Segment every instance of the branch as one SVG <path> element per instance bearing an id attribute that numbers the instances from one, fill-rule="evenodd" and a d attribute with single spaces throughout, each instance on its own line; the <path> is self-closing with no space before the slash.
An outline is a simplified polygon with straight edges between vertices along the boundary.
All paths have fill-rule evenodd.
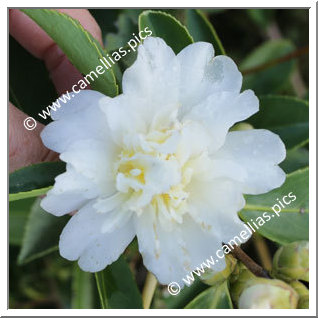
<path id="1" fill-rule="evenodd" d="M 279 58 L 274 59 L 266 63 L 241 71 L 242 74 L 245 75 L 262 71 L 275 65 L 286 62 L 293 59 L 301 56 L 308 53 L 309 52 L 309 48 L 307 45 L 306 47 L 300 48 Z"/>
<path id="2" fill-rule="evenodd" d="M 301 97 L 306 93 L 307 89 L 302 77 L 301 73 L 298 66 L 294 71 L 291 77 L 291 83 L 298 97 Z M 272 40 L 282 39 L 283 37 L 281 30 L 280 30 L 278 25 L 274 20 L 268 27 L 266 31 L 266 34 L 269 39 Z"/>
<path id="3" fill-rule="evenodd" d="M 231 253 L 232 253 L 234 257 L 241 261 L 254 275 L 259 277 L 270 278 L 268 272 L 250 258 L 239 246 L 235 246 L 235 247 L 231 249 Z"/>

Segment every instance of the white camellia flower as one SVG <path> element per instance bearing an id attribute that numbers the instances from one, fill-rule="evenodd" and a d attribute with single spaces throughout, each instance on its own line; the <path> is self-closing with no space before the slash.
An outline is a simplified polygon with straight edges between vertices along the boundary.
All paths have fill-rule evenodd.
<path id="1" fill-rule="evenodd" d="M 149 37 L 139 46 L 137 60 L 123 75 L 123 94 L 111 99 L 95 91 L 83 91 L 51 115 L 54 120 L 42 132 L 43 143 L 49 148 L 61 154 L 60 158 L 67 163 L 66 172 L 57 177 L 53 188 L 42 201 L 41 206 L 47 211 L 58 216 L 77 210 L 62 232 L 59 245 L 61 255 L 70 260 L 78 260 L 79 265 L 84 271 L 97 272 L 116 260 L 136 235 L 145 267 L 156 275 L 160 283 L 165 284 L 175 281 L 183 285 L 182 278 L 221 248 L 223 242 L 228 242 L 245 228 L 236 213 L 246 205 L 242 194 L 258 194 L 267 192 L 283 184 L 286 174 L 277 166 L 285 157 L 285 146 L 277 135 L 267 130 L 228 131 L 234 123 L 244 120 L 259 110 L 259 102 L 252 90 L 241 92 L 242 76 L 234 62 L 227 56 L 215 56 L 211 43 L 199 42 L 189 45 L 176 55 L 162 39 Z M 225 266 L 225 259 L 220 259 L 213 269 L 222 270 Z"/>

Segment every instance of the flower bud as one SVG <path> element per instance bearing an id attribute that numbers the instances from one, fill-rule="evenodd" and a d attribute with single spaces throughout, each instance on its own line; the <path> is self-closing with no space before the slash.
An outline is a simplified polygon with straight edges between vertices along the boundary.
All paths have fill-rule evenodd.
<path id="1" fill-rule="evenodd" d="M 201 279 L 204 283 L 212 286 L 213 285 L 224 282 L 231 274 L 233 271 L 237 263 L 237 261 L 233 256 L 229 254 L 225 256 L 226 266 L 226 268 L 222 271 L 214 271 L 211 269 L 207 270 L 201 277 Z"/>
<path id="2" fill-rule="evenodd" d="M 238 262 L 235 268 L 235 269 L 229 279 L 231 287 L 230 289 L 231 295 L 232 298 L 235 303 L 239 303 L 238 302 L 239 297 L 244 289 L 248 284 L 250 282 L 257 278 L 250 270 L 248 270 L 244 264 L 240 262 Z"/>
<path id="3" fill-rule="evenodd" d="M 286 281 L 299 280 L 303 280 L 308 282 L 309 278 L 309 248 L 308 241 L 301 241 L 295 242 L 280 247 L 275 254 L 273 260 L 273 268 L 272 273 L 273 277 L 281 279 Z"/>
<path id="4" fill-rule="evenodd" d="M 247 268 L 242 262 L 238 261 L 234 269 L 230 278 L 231 282 L 232 283 L 233 283 L 239 279 L 241 280 L 243 279 L 241 278 L 246 279 L 253 277 L 256 277 L 251 271 L 247 269 Z"/>
<path id="5" fill-rule="evenodd" d="M 299 299 L 297 307 L 299 309 L 308 309 L 309 307 L 309 291 L 307 287 L 305 285 L 298 281 L 292 281 L 290 284 L 294 289 L 297 293 L 299 297 Z"/>
<path id="6" fill-rule="evenodd" d="M 263 278 L 256 278 L 246 284 L 246 288 L 242 292 L 238 301 L 238 308 L 241 309 L 296 309 L 298 301 L 298 295 L 296 291 L 286 283 L 282 281 L 274 279 L 274 280 Z"/>

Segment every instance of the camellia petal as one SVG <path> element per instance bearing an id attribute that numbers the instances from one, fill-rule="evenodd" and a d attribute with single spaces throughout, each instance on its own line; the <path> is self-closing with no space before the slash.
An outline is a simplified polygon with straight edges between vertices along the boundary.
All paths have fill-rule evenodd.
<path id="1" fill-rule="evenodd" d="M 123 252 L 127 246 L 133 239 L 135 235 L 135 231 L 132 224 L 127 223 L 117 230 L 112 232 L 111 233 L 107 232 L 95 238 L 86 248 L 80 256 L 78 264 L 84 271 L 95 272 L 99 271 L 103 269 L 108 265 L 117 260 L 118 258 Z"/>
<path id="2" fill-rule="evenodd" d="M 225 56 L 220 56 L 214 57 L 214 51 L 213 47 L 210 43 L 202 42 L 198 42 L 188 46 L 181 51 L 177 57 L 180 62 L 180 98 L 182 106 L 181 112 L 184 113 L 188 112 L 192 107 L 200 103 L 211 94 L 226 91 L 238 94 L 240 91 L 242 83 L 242 76 L 234 62 L 229 58 Z"/>
<path id="3" fill-rule="evenodd" d="M 61 153 L 67 150 L 67 147 L 77 140 L 90 138 L 103 141 L 106 143 L 110 143 L 109 136 L 108 127 L 105 123 L 104 115 L 98 106 L 98 105 L 101 100 L 105 101 L 111 100 L 110 98 L 105 96 L 98 92 L 88 90 L 86 91 L 82 91 L 72 99 L 55 111 L 51 111 L 53 122 L 47 125 L 40 135 L 45 146 L 57 152 Z"/>
<path id="4" fill-rule="evenodd" d="M 127 69 L 123 75 L 122 85 L 124 95 L 139 96 L 146 100 L 148 104 L 147 108 L 152 109 L 164 107 L 167 104 L 175 104 L 178 100 L 179 70 L 180 66 L 173 51 L 162 39 L 149 37 L 145 40 L 143 45 L 139 46 L 137 59 L 133 65 Z"/>
<path id="5" fill-rule="evenodd" d="M 96 237 L 102 234 L 101 230 L 102 224 L 105 219 L 105 215 L 96 212 L 96 211 L 93 207 L 95 201 L 91 201 L 82 208 L 72 217 L 63 230 L 60 238 L 59 247 L 61 255 L 66 258 L 70 260 L 77 260 L 90 242 Z"/>
<path id="6" fill-rule="evenodd" d="M 165 285 L 173 281 L 183 286 L 191 271 L 201 268 L 202 263 L 214 259 L 213 270 L 224 270 L 225 258 L 215 256 L 217 251 L 222 249 L 222 244 L 232 242 L 245 227 L 236 213 L 245 206 L 243 194 L 256 194 L 270 191 L 284 182 L 285 174 L 277 165 L 285 158 L 285 147 L 277 135 L 265 130 L 256 130 L 228 132 L 236 122 L 244 120 L 258 111 L 259 101 L 251 90 L 241 92 L 242 76 L 234 62 L 227 56 L 215 56 L 212 44 L 201 42 L 192 44 L 185 48 L 177 55 L 161 38 L 148 38 L 139 46 L 137 61 L 123 73 L 123 94 L 110 98 L 93 91 L 82 92 L 53 116 L 54 121 L 43 130 L 42 138 L 46 146 L 61 153 L 60 158 L 67 163 L 67 172 L 57 178 L 54 187 L 42 201 L 42 207 L 52 214 L 61 215 L 75 209 L 79 210 L 71 219 L 64 229 L 60 238 L 60 254 L 70 260 L 78 260 L 82 270 L 93 272 L 101 270 L 117 259 L 136 234 L 145 266 Z"/>
<path id="7" fill-rule="evenodd" d="M 231 92 L 223 91 L 209 95 L 204 101 L 194 107 L 184 116 L 183 120 L 194 121 L 201 123 L 202 126 L 206 128 L 210 135 L 210 140 L 209 151 L 212 153 L 219 149 L 223 145 L 227 133 L 231 126 L 236 122 L 244 120 L 259 110 L 259 102 L 256 96 L 250 89 L 240 94 L 238 94 Z"/>
<path id="8" fill-rule="evenodd" d="M 82 139 L 72 144 L 68 149 L 60 155 L 60 159 L 70 164 L 77 173 L 84 176 L 93 182 L 100 189 L 100 193 L 104 195 L 111 195 L 116 189 L 113 182 L 115 176 L 113 164 L 118 155 L 118 148 L 112 143 L 105 144 L 98 140 L 86 139 Z M 99 174 L 101 170 L 104 174 Z"/>
<path id="9" fill-rule="evenodd" d="M 100 193 L 99 189 L 94 183 L 84 176 L 79 174 L 71 167 L 67 164 L 67 171 L 64 173 L 56 177 L 55 182 L 54 188 L 50 190 L 45 198 L 41 202 L 41 207 L 45 210 L 57 216 L 63 215 L 79 209 L 86 203 L 91 199 L 96 198 Z"/>
<path id="10" fill-rule="evenodd" d="M 136 215 L 134 221 L 138 242 L 139 250 L 143 257 L 143 261 L 146 267 L 155 274 L 160 282 L 164 284 L 168 284 L 172 281 L 176 281 L 183 285 L 182 278 L 188 273 L 185 264 L 190 264 L 185 258 L 183 250 L 184 244 L 180 235 L 180 229 L 175 227 L 173 231 L 164 231 L 162 227 L 157 221 L 153 207 L 149 206 L 141 216 Z M 175 244 L 171 244 L 173 240 Z"/>
<path id="11" fill-rule="evenodd" d="M 267 130 L 247 130 L 245 131 L 237 131 L 228 133 L 224 146 L 211 158 L 219 160 L 219 164 L 216 169 L 222 164 L 225 172 L 228 166 L 235 164 L 241 168 L 236 171 L 243 170 L 245 175 L 243 178 L 234 172 L 230 175 L 227 174 L 228 177 L 238 181 L 242 187 L 242 192 L 248 194 L 258 194 L 267 192 L 282 185 L 285 180 L 285 174 L 282 169 L 277 166 L 285 158 L 286 154 L 285 147 L 279 136 Z"/>
<path id="12" fill-rule="evenodd" d="M 96 257 L 92 260 L 87 260 L 87 255 L 89 255 L 90 246 L 94 245 L 94 249 L 105 249 L 101 256 L 106 262 L 109 252 L 111 259 L 110 263 L 118 258 L 122 252 L 124 248 L 128 245 L 135 235 L 132 225 L 128 222 L 130 217 L 129 212 L 127 215 L 127 219 L 123 226 L 119 227 L 115 223 L 112 231 L 105 231 L 105 225 L 112 221 L 112 215 L 108 214 L 98 213 L 94 207 L 94 200 L 86 205 L 75 214 L 68 223 L 61 234 L 59 246 L 61 255 L 70 260 L 76 260 L 83 256 L 81 262 L 86 264 L 82 268 L 88 271 L 97 271 L 97 270 L 87 268 L 87 263 L 91 262 L 92 266 L 96 268 L 100 266 Z M 122 246 L 120 250 L 118 249 Z"/>
<path id="13" fill-rule="evenodd" d="M 245 202 L 241 192 L 237 188 L 234 183 L 229 180 L 219 178 L 209 182 L 194 179 L 186 189 L 190 193 L 194 194 L 190 197 L 189 195 L 189 214 L 201 225 L 202 229 L 213 228 L 213 231 L 219 234 L 220 236 L 225 233 L 231 232 L 230 236 L 234 234 L 238 234 L 239 232 L 233 222 L 238 219 L 237 216 L 237 211 L 241 210 L 244 206 Z M 223 200 L 226 195 L 227 200 Z M 227 231 L 223 230 L 227 227 Z"/>
<path id="14" fill-rule="evenodd" d="M 220 237 L 212 230 L 207 229 L 203 230 L 201 226 L 199 226 L 196 221 L 187 215 L 184 220 L 183 229 L 183 238 L 185 242 L 186 247 L 185 252 L 189 257 L 191 261 L 190 266 L 187 268 L 189 271 L 194 270 L 198 267 L 200 268 L 201 264 L 212 257 L 216 258 L 216 251 L 222 247 L 222 244 L 219 244 Z M 225 258 L 218 258 L 212 268 L 217 271 L 219 270 L 223 270 L 225 266 Z M 202 243 L 205 242 L 205 244 Z"/>

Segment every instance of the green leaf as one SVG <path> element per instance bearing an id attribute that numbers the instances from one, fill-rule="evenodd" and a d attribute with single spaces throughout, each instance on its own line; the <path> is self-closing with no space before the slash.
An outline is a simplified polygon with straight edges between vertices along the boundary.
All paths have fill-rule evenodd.
<path id="1" fill-rule="evenodd" d="M 48 187 L 54 184 L 54 178 L 61 173 L 65 172 L 65 162 L 46 162 L 28 166 L 15 171 L 10 174 L 9 179 L 9 193 L 14 193 L 25 192 L 37 189 Z"/>
<path id="2" fill-rule="evenodd" d="M 257 232 L 267 238 L 280 244 L 287 244 L 295 241 L 308 240 L 309 236 L 309 169 L 305 168 L 294 172 L 288 175 L 284 184 L 279 188 L 271 191 L 265 194 L 254 196 L 250 195 L 246 196 L 247 204 L 239 214 L 245 223 L 249 222 Z M 286 203 L 277 217 L 272 208 L 273 206 L 277 213 L 279 204 L 278 200 L 282 202 L 283 197 L 291 193 L 296 196 L 296 199 L 288 205 Z M 265 211 L 271 218 L 267 221 L 264 216 Z M 253 220 L 259 228 L 258 230 L 253 224 Z M 265 224 L 261 225 L 263 222 L 259 217 L 265 220 Z M 287 198 L 287 202 L 292 200 Z"/>
<path id="3" fill-rule="evenodd" d="M 130 10 L 120 14 L 116 23 L 118 29 L 118 33 L 108 33 L 106 37 L 105 45 L 106 49 L 112 53 L 122 48 L 129 53 L 124 56 L 122 56 L 118 63 L 113 66 L 113 70 L 117 81 L 121 89 L 120 82 L 121 84 L 122 75 L 119 75 L 119 71 L 125 71 L 126 68 L 131 66 L 135 60 L 137 56 L 137 51 L 132 51 L 128 44 L 127 44 L 129 40 L 134 39 L 132 34 L 138 34 L 138 21 L 134 20 L 138 20 L 139 12 L 141 10 L 135 10 L 134 14 L 136 17 L 129 13 L 132 11 Z"/>
<path id="4" fill-rule="evenodd" d="M 113 33 L 108 33 L 106 37 L 106 48 L 110 51 L 116 50 L 120 48 L 121 47 L 127 46 L 127 42 L 131 39 L 133 38 L 133 33 L 137 33 L 138 31 L 138 25 L 134 23 L 134 22 L 131 16 L 127 15 L 128 14 L 121 13 L 119 16 L 117 22 L 116 20 L 116 24 L 118 27 L 118 32 L 117 34 Z"/>
<path id="5" fill-rule="evenodd" d="M 9 195 L 9 201 L 23 200 L 24 199 L 37 197 L 45 194 L 53 187 L 45 187 L 47 188 L 43 188 L 29 191 L 10 194 Z"/>
<path id="6" fill-rule="evenodd" d="M 176 54 L 180 52 L 183 48 L 194 42 L 186 27 L 181 24 L 178 20 L 169 14 L 163 12 L 155 11 L 144 11 L 139 17 L 139 31 L 144 30 L 147 26 L 152 32 L 152 36 L 161 38 L 173 49 Z"/>
<path id="7" fill-rule="evenodd" d="M 21 250 L 18 259 L 18 264 L 24 264 L 43 256 L 58 249 L 59 236 L 62 230 L 66 224 L 70 216 L 57 217 L 50 214 L 46 212 L 40 207 L 40 203 L 41 199 L 37 199 L 31 208 L 31 210 L 25 229 Z"/>
<path id="8" fill-rule="evenodd" d="M 200 10 L 192 9 L 188 9 L 190 10 L 186 10 L 186 26 L 188 29 L 195 42 L 202 41 L 208 42 L 212 43 L 215 50 L 215 55 L 226 55 L 224 48 L 213 26 L 204 15 Z"/>
<path id="9" fill-rule="evenodd" d="M 106 269 L 95 274 L 97 286 L 101 302 L 101 306 L 103 309 L 108 308 L 118 309 L 129 308 L 142 308 L 142 301 L 141 296 L 135 281 L 133 277 L 130 269 L 128 265 L 123 256 L 121 256 L 117 261 L 106 267 Z"/>
<path id="10" fill-rule="evenodd" d="M 307 149 L 303 148 L 294 148 L 287 151 L 286 159 L 284 160 L 282 164 L 280 164 L 281 168 L 287 173 L 290 173 L 296 170 L 307 167 L 309 164 L 309 152 Z"/>
<path id="11" fill-rule="evenodd" d="M 94 293 L 93 288 L 94 278 L 92 273 L 82 271 L 77 264 L 74 264 L 73 276 L 72 283 L 72 309 L 94 309 Z"/>
<path id="12" fill-rule="evenodd" d="M 308 143 L 309 133 L 309 126 L 308 122 L 309 118 L 309 111 L 308 102 L 294 97 L 274 95 L 260 96 L 260 111 L 247 120 L 255 128 L 266 128 L 278 134 L 284 142 L 287 148 L 291 148 L 298 145 L 302 145 Z"/>
<path id="13" fill-rule="evenodd" d="M 108 69 L 102 74 L 96 74 L 96 67 L 101 64 L 100 60 L 104 55 L 101 45 L 91 36 L 89 32 L 84 29 L 78 21 L 63 13 L 56 10 L 48 9 L 22 9 L 21 11 L 28 15 L 33 20 L 56 42 L 71 62 L 82 74 L 86 75 L 94 71 L 98 78 L 93 74 L 94 81 L 90 80 L 90 85 L 93 89 L 112 97 L 116 96 L 118 91 L 114 75 L 112 69 Z"/>
<path id="14" fill-rule="evenodd" d="M 226 280 L 222 284 L 208 288 L 191 301 L 184 309 L 232 309 L 233 307 L 228 288 Z"/>
<path id="15" fill-rule="evenodd" d="M 22 168 L 13 172 L 9 176 L 9 200 L 12 201 L 42 195 L 46 193 L 54 183 L 54 180 L 56 176 L 64 172 L 65 172 L 65 162 L 47 162 L 45 163 L 41 163 Z"/>
<path id="16" fill-rule="evenodd" d="M 35 198 L 28 198 L 30 199 L 21 200 L 14 202 L 9 202 L 9 244 L 21 246 L 23 239 L 23 235 L 28 218 L 29 213 L 31 207 L 34 202 Z"/>
<path id="17" fill-rule="evenodd" d="M 274 93 L 279 92 L 289 79 L 296 63 L 293 59 L 285 62 L 281 62 L 275 65 L 270 66 L 263 70 L 244 75 L 244 72 L 255 67 L 259 66 L 284 56 L 294 51 L 295 47 L 289 40 L 276 40 L 266 42 L 256 49 L 244 60 L 240 66 L 240 69 L 243 73 L 243 89 L 253 89 L 257 95 L 262 94 Z"/>
<path id="18" fill-rule="evenodd" d="M 119 68 L 119 63 L 117 63 L 112 66 L 115 77 L 118 83 L 118 92 L 121 93 L 122 93 L 122 75 L 123 75 L 120 66 Z"/>
<path id="19" fill-rule="evenodd" d="M 164 297 L 164 301 L 167 308 L 174 309 L 178 309 L 183 308 L 195 297 L 203 291 L 207 289 L 207 285 L 203 283 L 202 283 L 200 279 L 195 279 L 195 280 L 190 286 L 186 286 L 181 290 L 179 294 L 175 295 L 168 294 L 170 295 Z"/>

